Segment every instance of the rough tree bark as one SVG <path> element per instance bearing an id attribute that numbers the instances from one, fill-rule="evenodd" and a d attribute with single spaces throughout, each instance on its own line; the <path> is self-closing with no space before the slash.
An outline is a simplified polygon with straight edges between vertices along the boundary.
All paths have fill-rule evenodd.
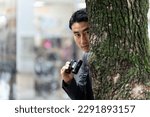
<path id="1" fill-rule="evenodd" d="M 149 0 L 86 0 L 86 3 L 89 20 L 90 26 L 90 30 L 91 56 L 89 62 L 92 73 L 93 92 L 94 92 L 95 99 L 150 99 L 150 55 L 149 50 L 148 27 L 148 23 L 147 16 L 149 5 Z"/>

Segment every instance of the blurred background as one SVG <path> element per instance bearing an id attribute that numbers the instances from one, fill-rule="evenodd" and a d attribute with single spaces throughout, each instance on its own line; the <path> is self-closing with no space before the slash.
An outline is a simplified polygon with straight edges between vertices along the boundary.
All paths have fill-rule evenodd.
<path id="1" fill-rule="evenodd" d="M 75 44 L 70 30 L 68 27 L 68 22 L 70 17 L 74 11 L 81 8 L 85 8 L 85 0 L 0 0 L 0 99 L 13 100 L 11 99 L 20 100 L 70 100 L 66 94 L 63 90 L 61 86 L 60 69 L 68 59 L 69 61 L 71 58 L 78 59 L 82 53 L 78 49 Z M 148 12 L 148 20 L 150 16 Z"/>
<path id="2" fill-rule="evenodd" d="M 81 8 L 85 8 L 85 4 L 84 0 L 0 0 L 0 99 L 30 100 L 45 99 L 50 100 L 65 99 L 69 99 L 65 92 L 63 90 L 61 86 L 60 69 L 68 59 L 69 61 L 71 58 L 78 59 L 81 53 L 77 48 L 75 44 L 70 30 L 68 27 L 68 22 L 70 17 L 74 11 Z"/>

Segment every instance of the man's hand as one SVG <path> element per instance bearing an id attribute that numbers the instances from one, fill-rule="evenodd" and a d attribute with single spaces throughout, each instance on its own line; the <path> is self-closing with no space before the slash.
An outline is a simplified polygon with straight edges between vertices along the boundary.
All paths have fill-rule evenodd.
<path id="1" fill-rule="evenodd" d="M 69 73 L 65 71 L 68 70 L 70 66 L 70 62 L 68 60 L 65 65 L 62 67 L 61 72 L 61 76 L 65 83 L 69 83 L 73 78 L 73 74 L 71 72 Z"/>

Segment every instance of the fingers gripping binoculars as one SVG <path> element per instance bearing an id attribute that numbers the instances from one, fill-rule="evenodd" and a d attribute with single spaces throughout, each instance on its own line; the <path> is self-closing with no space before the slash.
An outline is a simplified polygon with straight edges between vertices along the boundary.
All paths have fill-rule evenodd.
<path id="1" fill-rule="evenodd" d="M 77 74 L 82 64 L 82 60 L 77 61 L 73 60 L 71 60 L 69 67 L 65 72 L 67 73 L 71 73 L 71 72 L 75 74 Z"/>

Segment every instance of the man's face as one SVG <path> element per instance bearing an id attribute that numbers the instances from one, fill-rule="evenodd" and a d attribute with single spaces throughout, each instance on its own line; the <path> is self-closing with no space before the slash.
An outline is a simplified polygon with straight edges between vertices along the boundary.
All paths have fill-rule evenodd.
<path id="1" fill-rule="evenodd" d="M 86 52 L 90 51 L 89 50 L 89 26 L 88 22 L 75 22 L 72 26 L 72 30 L 74 38 L 74 39 L 79 48 Z"/>

